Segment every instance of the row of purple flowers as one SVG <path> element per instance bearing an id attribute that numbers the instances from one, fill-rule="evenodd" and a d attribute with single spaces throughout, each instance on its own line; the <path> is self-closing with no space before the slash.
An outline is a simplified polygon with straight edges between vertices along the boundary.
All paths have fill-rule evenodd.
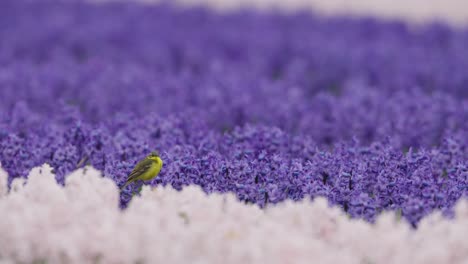
<path id="1" fill-rule="evenodd" d="M 433 209 L 443 209 L 448 215 L 453 204 L 468 193 L 467 164 L 468 102 L 467 97 L 468 31 L 435 24 L 414 29 L 400 22 L 383 22 L 372 19 L 326 18 L 311 14 L 282 15 L 257 13 L 250 11 L 219 15 L 203 9 L 180 10 L 169 6 L 144 6 L 119 3 L 100 5 L 73 3 L 14 1 L 6 0 L 0 14 L 0 160 L 12 179 L 26 176 L 31 168 L 46 162 L 53 166 L 59 182 L 71 171 L 88 163 L 121 184 L 135 163 L 153 149 L 158 149 L 166 162 L 160 177 L 150 184 L 170 184 L 176 188 L 191 184 L 201 185 L 206 192 L 234 192 L 242 200 L 264 206 L 288 199 L 299 200 L 307 196 L 326 196 L 333 204 L 338 204 L 353 217 L 363 217 L 371 222 L 381 210 L 398 210 L 414 224 Z M 130 193 L 122 193 L 122 207 L 130 200 Z"/>

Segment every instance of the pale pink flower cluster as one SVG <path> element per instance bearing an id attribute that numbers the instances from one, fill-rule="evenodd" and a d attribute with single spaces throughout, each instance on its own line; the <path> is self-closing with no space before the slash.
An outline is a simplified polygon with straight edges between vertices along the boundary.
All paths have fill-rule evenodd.
<path id="1" fill-rule="evenodd" d="M 272 0 L 172 0 L 171 2 L 175 3 L 181 6 L 204 6 L 212 8 L 219 11 L 229 11 L 243 9 L 273 10 L 287 13 L 307 10 L 317 11 L 323 14 L 332 15 L 344 15 L 372 16 L 381 18 L 396 19 L 401 19 L 410 22 L 423 23 L 438 20 L 446 22 L 454 25 L 465 26 L 468 22 L 468 1 L 464 0 L 381 0 L 379 1 L 371 0 Z M 90 2 L 101 3 L 116 1 L 137 2 L 148 4 L 157 4 L 166 0 L 85 0 Z"/>
<path id="2" fill-rule="evenodd" d="M 269 263 L 350 263 L 416 263 L 468 263 L 468 200 L 462 200 L 456 205 L 456 219 L 446 220 L 437 213 L 424 219 L 416 232 L 403 221 L 398 221 L 393 214 L 387 213 L 379 217 L 375 225 L 363 221 L 350 219 L 337 208 L 330 208 L 325 199 L 306 200 L 298 203 L 288 202 L 263 210 L 240 202 L 232 195 L 206 194 L 196 187 L 188 187 L 179 192 L 171 188 L 144 188 L 140 197 L 135 197 L 127 209 L 123 211 L 118 208 L 118 189 L 112 180 L 105 178 L 93 168 L 80 169 L 68 176 L 64 187 L 57 184 L 49 166 L 45 165 L 31 171 L 28 181 L 15 180 L 9 193 L 6 188 L 6 173 L 0 170 L 0 263 L 81 263 Z"/>

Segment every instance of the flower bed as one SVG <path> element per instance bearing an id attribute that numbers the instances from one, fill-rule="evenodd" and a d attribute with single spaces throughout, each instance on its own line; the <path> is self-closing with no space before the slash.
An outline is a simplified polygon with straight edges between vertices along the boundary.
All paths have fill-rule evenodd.
<path id="1" fill-rule="evenodd" d="M 468 52 L 468 31 L 439 24 L 424 25 L 415 28 L 398 21 L 381 21 L 368 18 L 328 17 L 302 13 L 285 15 L 244 11 L 220 15 L 205 9 L 180 9 L 167 5 L 146 6 L 137 4 L 112 3 L 99 5 L 81 3 L 13 1 L 6 0 L 0 12 L 0 159 L 2 168 L 8 173 L 8 186 L 16 179 L 27 178 L 31 169 L 49 163 L 59 184 L 66 184 L 69 174 L 89 164 L 120 186 L 137 161 L 155 149 L 160 150 L 164 166 L 159 177 L 145 184 L 155 186 L 171 186 L 176 190 L 195 185 L 208 194 L 230 193 L 242 202 L 280 212 L 275 203 L 296 201 L 308 209 L 308 199 L 323 197 L 349 217 L 362 219 L 372 223 L 388 210 L 402 215 L 412 228 L 418 228 L 423 218 L 436 210 L 449 218 L 454 217 L 454 204 L 468 195 L 468 121 Z M 131 193 L 140 186 L 136 184 L 118 197 L 121 208 L 125 208 L 131 199 Z M 13 208 L 15 195 L 10 193 L 2 201 L 4 208 Z M 453 231 L 460 227 L 439 219 L 440 224 Z M 13 214 L 8 221 L 26 221 L 22 215 Z M 113 206 L 108 216 L 123 219 Z M 300 248 L 294 248 L 285 255 L 302 252 Z M 16 246 L 9 254 L 22 254 Z M 83 207 L 93 206 L 91 201 L 83 201 Z M 177 192 L 167 191 L 171 197 L 177 197 Z M 180 199 L 191 193 L 183 191 Z M 36 258 L 43 255 L 27 253 Z M 365 255 L 357 254 L 356 261 Z M 151 199 L 144 195 L 139 200 Z"/>

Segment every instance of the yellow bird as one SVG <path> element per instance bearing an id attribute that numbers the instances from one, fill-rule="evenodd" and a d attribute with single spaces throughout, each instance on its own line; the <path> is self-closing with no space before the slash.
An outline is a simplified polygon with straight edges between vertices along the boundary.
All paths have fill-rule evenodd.
<path id="1" fill-rule="evenodd" d="M 128 177 L 125 183 L 121 189 L 122 190 L 129 184 L 135 181 L 140 180 L 146 181 L 152 179 L 158 175 L 163 165 L 163 161 L 162 160 L 157 152 L 151 152 L 147 157 L 139 162 L 132 171 Z"/>

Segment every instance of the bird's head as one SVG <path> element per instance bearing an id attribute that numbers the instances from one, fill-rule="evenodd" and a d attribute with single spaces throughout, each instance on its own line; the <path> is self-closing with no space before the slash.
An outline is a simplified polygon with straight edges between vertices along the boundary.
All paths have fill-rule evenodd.
<path id="1" fill-rule="evenodd" d="M 162 163 L 162 161 L 160 157 L 158 152 L 156 151 L 154 151 L 150 153 L 147 158 L 151 160 L 153 160 L 159 163 Z"/>
<path id="2" fill-rule="evenodd" d="M 156 151 L 152 151 L 149 155 L 148 157 L 150 158 L 155 157 L 159 157 L 159 153 Z"/>

